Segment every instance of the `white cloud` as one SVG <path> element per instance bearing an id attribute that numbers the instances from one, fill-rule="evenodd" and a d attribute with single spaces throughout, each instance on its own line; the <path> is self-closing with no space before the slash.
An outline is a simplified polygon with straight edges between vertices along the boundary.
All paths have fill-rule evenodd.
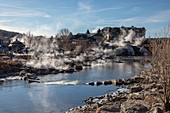
<path id="1" fill-rule="evenodd" d="M 105 27 L 103 26 L 96 26 L 95 29 L 92 30 L 92 33 L 97 33 L 98 29 L 103 29 Z"/>
<path id="2" fill-rule="evenodd" d="M 100 19 L 96 21 L 96 24 L 112 24 L 116 23 L 117 24 L 130 23 L 138 22 L 140 20 L 136 17 L 131 18 L 120 19 L 106 20 Z"/>
<path id="3" fill-rule="evenodd" d="M 33 10 L 4 10 L 6 11 L 2 11 L 0 14 L 0 16 L 5 17 L 13 17 L 11 16 L 20 17 L 33 17 L 38 16 L 48 18 L 51 16 L 49 15 L 44 12 L 37 11 Z"/>
<path id="4" fill-rule="evenodd" d="M 2 17 L 33 17 L 38 16 L 47 18 L 51 17 L 50 15 L 43 11 L 41 11 L 42 9 L 41 10 L 37 10 L 37 7 L 36 9 L 27 7 L 22 7 L 22 4 L 17 4 L 17 3 L 12 5 L 10 4 L 0 4 L 0 8 L 1 6 L 0 11 L 1 12 L 0 15 Z"/>
<path id="5" fill-rule="evenodd" d="M 91 9 L 91 8 L 90 4 L 84 3 L 83 2 L 79 2 L 78 4 L 79 10 L 84 11 L 90 11 Z"/>
<path id="6" fill-rule="evenodd" d="M 106 8 L 96 9 L 92 9 L 91 5 L 88 3 L 79 2 L 78 5 L 79 9 L 81 12 L 79 13 L 84 13 L 84 12 L 87 13 L 87 12 L 90 13 L 96 13 L 105 11 L 114 10 L 122 9 L 122 7 L 112 7 Z M 83 11 L 83 12 L 82 12 L 82 11 Z"/>
<path id="7" fill-rule="evenodd" d="M 145 22 L 149 23 L 153 23 L 166 22 L 170 22 L 170 10 L 167 10 L 159 12 L 158 13 L 147 18 Z"/>
<path id="8" fill-rule="evenodd" d="M 106 8 L 94 10 L 90 11 L 91 12 L 99 12 L 112 10 L 117 10 L 123 8 L 121 7 L 113 7 L 109 8 Z"/>
<path id="9" fill-rule="evenodd" d="M 25 7 L 21 7 L 16 5 L 17 4 L 13 5 L 15 4 L 11 5 L 7 4 L 2 4 L 1 2 L 0 7 L 3 8 L 9 8 L 22 9 L 27 9 Z"/>
<path id="10" fill-rule="evenodd" d="M 60 22 L 59 21 L 56 25 L 56 28 L 57 32 L 62 29 L 63 24 Z"/>
<path id="11" fill-rule="evenodd" d="M 0 20 L 0 23 L 5 23 L 12 22 L 12 20 Z"/>
<path id="12" fill-rule="evenodd" d="M 42 35 L 50 37 L 50 36 L 55 35 L 54 33 L 54 29 L 49 25 L 43 24 L 45 25 L 37 25 L 35 29 L 32 29 L 29 31 L 35 35 Z"/>
<path id="13" fill-rule="evenodd" d="M 0 28 L 4 30 L 12 31 L 21 33 L 25 33 L 29 31 L 29 29 L 28 28 L 18 27 L 12 26 L 0 25 Z"/>

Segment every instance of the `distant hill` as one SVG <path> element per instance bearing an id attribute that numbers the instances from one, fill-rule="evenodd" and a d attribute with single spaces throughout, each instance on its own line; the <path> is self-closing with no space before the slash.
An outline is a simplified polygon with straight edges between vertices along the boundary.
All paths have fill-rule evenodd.
<path id="1" fill-rule="evenodd" d="M 19 34 L 21 33 L 15 32 L 14 32 L 3 30 L 0 29 L 0 37 L 6 37 L 11 38 Z"/>

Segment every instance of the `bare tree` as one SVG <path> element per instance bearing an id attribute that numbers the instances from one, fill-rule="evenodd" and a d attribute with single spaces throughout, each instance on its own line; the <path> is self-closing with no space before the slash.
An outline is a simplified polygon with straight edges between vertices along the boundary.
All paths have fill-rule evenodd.
<path id="1" fill-rule="evenodd" d="M 156 37 L 155 39 L 150 41 L 150 48 L 152 55 L 151 66 L 152 64 L 151 75 L 153 79 L 156 75 L 158 79 L 159 77 L 159 81 L 157 82 L 161 83 L 161 84 L 163 88 L 163 94 L 160 94 L 160 97 L 163 103 L 165 112 L 170 110 L 170 56 L 170 38 L 168 38 L 170 33 L 170 24 L 167 29 L 166 26 L 163 30 L 163 31 L 158 32 L 156 35 L 157 39 Z M 162 38 L 163 37 L 165 38 Z"/>
<path id="2" fill-rule="evenodd" d="M 62 29 L 56 34 L 56 37 L 67 36 L 69 35 L 70 31 L 66 28 Z"/>

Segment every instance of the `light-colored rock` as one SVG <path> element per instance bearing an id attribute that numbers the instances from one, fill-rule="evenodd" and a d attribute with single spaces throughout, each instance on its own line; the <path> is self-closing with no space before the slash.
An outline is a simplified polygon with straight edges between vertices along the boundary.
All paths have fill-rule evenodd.
<path id="1" fill-rule="evenodd" d="M 155 107 L 153 108 L 149 111 L 146 113 L 164 113 L 164 111 L 159 107 Z"/>
<path id="2" fill-rule="evenodd" d="M 151 106 L 151 104 L 149 102 L 141 100 L 130 100 L 123 102 L 121 105 L 121 113 L 145 113 L 150 110 Z"/>
<path id="3" fill-rule="evenodd" d="M 100 107 L 96 110 L 96 113 L 119 113 L 120 111 L 120 104 L 121 103 L 117 102 L 112 105 L 104 105 Z"/>

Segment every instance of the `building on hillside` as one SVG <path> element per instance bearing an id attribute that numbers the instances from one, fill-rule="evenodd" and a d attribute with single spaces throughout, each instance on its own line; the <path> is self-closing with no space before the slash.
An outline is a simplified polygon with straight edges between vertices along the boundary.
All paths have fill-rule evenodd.
<path id="1" fill-rule="evenodd" d="M 0 38 L 0 45 L 1 51 L 0 52 L 4 52 L 8 51 L 8 46 L 10 43 L 11 42 L 9 38 L 1 37 Z"/>
<path id="2" fill-rule="evenodd" d="M 87 34 L 83 34 L 77 33 L 79 34 L 73 35 L 72 36 L 70 39 L 71 43 L 74 44 L 88 44 L 89 42 L 89 40 Z"/>
<path id="3" fill-rule="evenodd" d="M 120 35 L 125 36 L 129 34 L 130 30 L 134 32 L 135 34 L 135 36 L 136 38 L 145 36 L 146 29 L 144 27 L 140 28 L 134 27 L 135 26 L 127 27 L 121 26 L 123 27 L 112 27 L 114 28 L 110 27 L 104 27 L 100 32 L 104 37 L 106 40 L 114 40 L 112 39 L 120 37 Z"/>
<path id="4" fill-rule="evenodd" d="M 8 45 L 10 46 L 8 47 L 11 47 L 13 52 L 21 52 L 25 47 L 25 45 L 21 42 L 16 39 L 17 40 L 12 43 Z"/>

